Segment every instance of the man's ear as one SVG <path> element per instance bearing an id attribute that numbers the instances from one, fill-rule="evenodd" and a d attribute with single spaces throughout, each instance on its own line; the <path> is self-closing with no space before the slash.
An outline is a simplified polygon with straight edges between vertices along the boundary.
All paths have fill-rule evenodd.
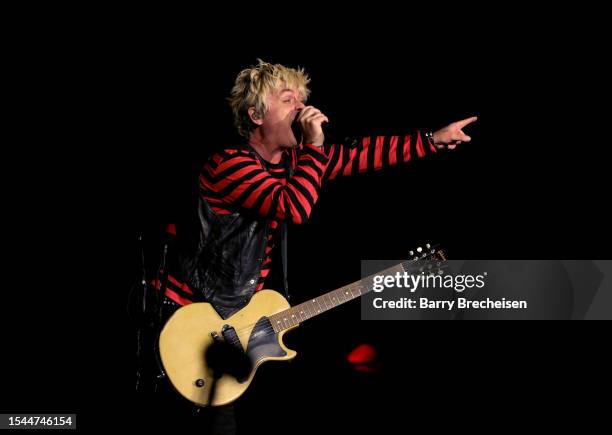
<path id="1" fill-rule="evenodd" d="M 249 107 L 248 112 L 249 118 L 250 116 L 251 121 L 257 125 L 261 125 L 263 124 L 263 120 L 261 116 L 256 110 L 254 107 Z"/>

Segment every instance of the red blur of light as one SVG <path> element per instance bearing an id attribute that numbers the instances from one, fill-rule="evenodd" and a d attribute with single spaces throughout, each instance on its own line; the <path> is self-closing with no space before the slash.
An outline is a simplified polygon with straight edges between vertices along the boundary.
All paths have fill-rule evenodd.
<path id="1" fill-rule="evenodd" d="M 168 224 L 166 228 L 166 233 L 167 233 L 171 235 L 176 236 L 176 225 L 174 224 Z"/>
<path id="2" fill-rule="evenodd" d="M 376 348 L 368 344 L 359 344 L 347 355 L 347 360 L 352 366 L 354 370 L 361 372 L 368 372 L 370 373 L 379 371 L 379 365 L 376 361 L 377 356 L 377 352 Z"/>

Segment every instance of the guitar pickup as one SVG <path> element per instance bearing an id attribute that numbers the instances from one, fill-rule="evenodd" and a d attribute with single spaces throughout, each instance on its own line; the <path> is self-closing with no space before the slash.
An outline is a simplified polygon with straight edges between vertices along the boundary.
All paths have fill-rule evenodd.
<path id="1" fill-rule="evenodd" d="M 235 330 L 232 326 L 226 324 L 222 328 L 221 332 L 226 342 L 231 344 L 244 353 L 244 350 L 237 334 Z"/>

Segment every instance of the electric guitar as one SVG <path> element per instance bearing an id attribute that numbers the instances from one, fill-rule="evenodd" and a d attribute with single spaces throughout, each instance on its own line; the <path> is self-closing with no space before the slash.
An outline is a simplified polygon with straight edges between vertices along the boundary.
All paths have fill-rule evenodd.
<path id="1" fill-rule="evenodd" d="M 374 274 L 358 281 L 292 307 L 280 293 L 272 290 L 262 290 L 254 294 L 247 305 L 226 319 L 222 319 L 209 303 L 194 303 L 181 307 L 169 319 L 160 333 L 159 342 L 159 351 L 162 364 L 171 383 L 182 396 L 199 406 L 221 406 L 232 402 L 241 396 L 249 386 L 259 366 L 266 361 L 294 359 L 296 351 L 287 348 L 282 340 L 284 334 L 306 320 L 359 297 L 372 290 Z M 440 273 L 442 262 L 446 260 L 444 251 L 427 245 L 410 252 L 411 259 L 376 274 L 415 273 Z M 222 351 L 211 354 L 217 344 Z M 218 367 L 227 363 L 227 370 Z M 221 345 L 230 347 L 229 351 Z"/>

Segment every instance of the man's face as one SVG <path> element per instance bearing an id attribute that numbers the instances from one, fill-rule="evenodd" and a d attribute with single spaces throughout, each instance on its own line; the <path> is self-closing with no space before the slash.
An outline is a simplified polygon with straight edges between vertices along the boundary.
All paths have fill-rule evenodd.
<path id="1" fill-rule="evenodd" d="M 281 147 L 296 147 L 298 144 L 298 140 L 293 133 L 291 126 L 292 123 L 299 113 L 300 110 L 304 108 L 303 98 L 296 89 L 282 88 L 268 94 L 267 98 L 268 110 L 264 117 L 260 128 L 264 137 L 268 142 Z"/>

